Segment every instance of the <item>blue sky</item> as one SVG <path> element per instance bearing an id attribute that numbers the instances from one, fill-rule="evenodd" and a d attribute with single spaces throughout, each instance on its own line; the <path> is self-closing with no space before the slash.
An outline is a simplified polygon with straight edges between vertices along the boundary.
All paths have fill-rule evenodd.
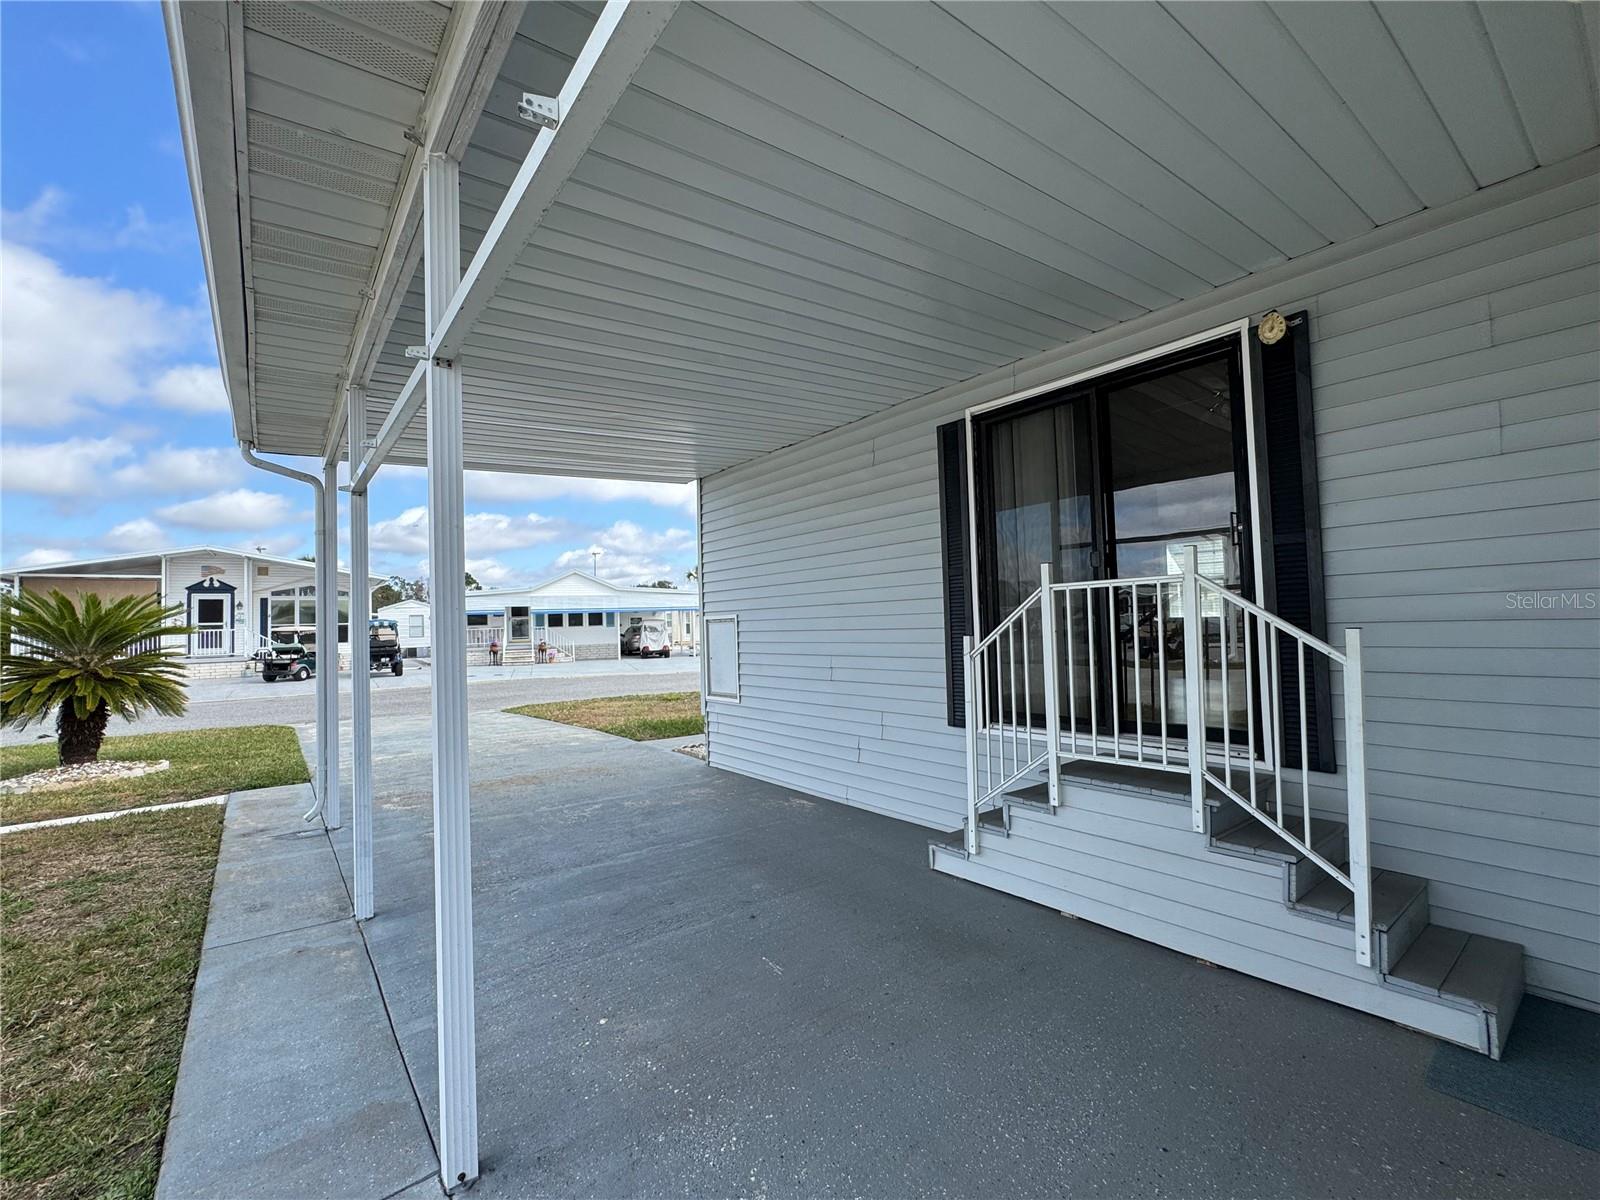
<path id="1" fill-rule="evenodd" d="M 7 567 L 173 545 L 257 546 L 291 555 L 310 551 L 309 489 L 247 467 L 238 457 L 222 390 L 158 4 L 150 3 L 6 3 L 0 6 L 0 457 L 0 562 Z M 601 549 L 600 573 L 621 582 L 684 577 L 693 557 L 693 488 L 533 476 L 468 476 L 468 565 L 486 585 L 532 581 L 575 565 L 589 569 L 591 548 Z M 371 489 L 374 570 L 413 578 L 426 574 L 425 482 L 419 470 L 384 470 Z"/>

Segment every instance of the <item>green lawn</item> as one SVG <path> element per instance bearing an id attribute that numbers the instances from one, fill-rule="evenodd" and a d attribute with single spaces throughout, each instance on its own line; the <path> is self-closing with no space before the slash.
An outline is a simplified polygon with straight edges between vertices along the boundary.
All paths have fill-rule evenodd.
<path id="1" fill-rule="evenodd" d="M 0 796 L 0 825 L 198 798 L 235 791 L 307 782 L 310 776 L 295 731 L 287 726 L 248 726 L 106 738 L 100 757 L 104 760 L 169 760 L 169 770 L 126 780 L 102 782 L 58 791 Z M 54 740 L 27 745 L 0 747 L 0 780 L 58 765 Z"/>
<path id="2" fill-rule="evenodd" d="M 578 700 L 526 705 L 512 708 L 506 712 L 598 730 L 638 741 L 702 734 L 704 730 L 699 694 L 695 693 L 663 693 Z"/>
<path id="3" fill-rule="evenodd" d="M 5 865 L 0 889 L 0 1059 L 5 1064 L 0 1081 L 0 1195 L 10 1200 L 73 1200 L 90 1197 L 142 1200 L 153 1195 L 211 891 L 223 814 L 221 807 L 205 807 L 6 835 L 0 842 Z"/>

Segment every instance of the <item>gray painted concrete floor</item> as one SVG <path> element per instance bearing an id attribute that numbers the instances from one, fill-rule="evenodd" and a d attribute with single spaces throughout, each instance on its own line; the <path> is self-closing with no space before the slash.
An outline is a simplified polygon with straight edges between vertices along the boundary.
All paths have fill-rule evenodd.
<path id="1" fill-rule="evenodd" d="M 1600 1156 L 1429 1089 L 1425 1078 L 1437 1044 L 1415 1033 L 928 871 L 925 830 L 708 768 L 680 754 L 511 715 L 479 714 L 472 722 L 482 1196 L 1038 1196 L 1058 1194 L 1240 1196 L 1554 1196 L 1594 1194 Z M 212 925 L 241 934 L 302 920 L 311 927 L 255 935 L 294 946 L 311 969 L 286 970 L 274 954 L 207 947 L 160 1195 L 390 1196 L 415 1183 L 431 1153 L 429 1140 L 393 1106 L 414 1079 L 427 1122 L 435 1119 L 428 723 L 409 719 L 378 730 L 377 916 L 362 929 L 377 975 L 360 973 L 352 923 L 327 916 L 346 901 L 329 848 L 348 874 L 348 836 L 297 838 L 294 807 L 268 794 L 233 802 Z M 337 970 L 317 956 L 342 943 L 352 948 Z"/>

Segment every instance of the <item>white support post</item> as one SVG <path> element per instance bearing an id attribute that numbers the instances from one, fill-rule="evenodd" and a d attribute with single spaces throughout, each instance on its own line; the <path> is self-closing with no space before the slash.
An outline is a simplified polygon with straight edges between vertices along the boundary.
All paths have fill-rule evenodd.
<path id="1" fill-rule="evenodd" d="M 349 500 L 351 589 L 350 630 L 352 676 L 352 754 L 353 913 L 357 920 L 367 920 L 373 916 L 373 868 L 372 821 L 373 793 L 371 710 L 371 672 L 365 644 L 370 617 L 368 497 L 366 490 L 352 487 Z M 346 404 L 350 464 L 358 463 L 365 429 L 365 394 L 361 388 L 348 388 Z"/>
<path id="2" fill-rule="evenodd" d="M 1056 647 L 1054 615 L 1055 607 L 1051 564 L 1045 561 L 1041 566 L 1041 642 L 1044 665 L 1046 741 L 1049 804 L 1054 808 L 1060 804 L 1060 664 Z"/>
<path id="3" fill-rule="evenodd" d="M 467 718 L 464 508 L 463 401 L 461 369 L 452 361 L 434 357 L 428 364 L 426 377 L 430 583 L 433 630 L 433 788 L 436 955 L 437 1048 L 439 1083 L 439 1153 L 443 1186 L 450 1192 L 474 1181 L 479 1173 L 475 1045 L 475 1016 Z M 426 320 L 431 337 L 460 280 L 459 163 L 443 154 L 429 154 L 424 175 L 424 245 Z"/>
<path id="4" fill-rule="evenodd" d="M 1197 548 L 1191 544 L 1184 548 L 1183 596 L 1184 624 L 1185 697 L 1187 726 L 1188 763 L 1190 776 L 1192 829 L 1197 833 L 1205 830 L 1205 793 L 1204 770 L 1206 747 L 1205 689 L 1203 683 L 1203 629 L 1200 598 Z"/>
<path id="5" fill-rule="evenodd" d="M 978 853 L 978 787 L 976 726 L 977 718 L 976 698 L 977 690 L 973 675 L 973 662 L 971 656 L 973 641 L 972 636 L 964 636 L 962 646 L 965 705 L 964 709 L 965 727 L 967 792 L 966 850 L 969 855 Z"/>
<path id="6" fill-rule="evenodd" d="M 1350 876 L 1353 886 L 1357 960 L 1360 965 L 1370 967 L 1372 963 L 1371 877 L 1365 760 L 1363 675 L 1360 629 L 1348 628 L 1345 639 L 1344 694 L 1345 747 L 1348 805 L 1348 847 Z M 1309 777 L 1309 764 L 1302 763 L 1302 771 Z M 1307 804 L 1309 808 L 1309 791 L 1307 787 Z"/>
<path id="7" fill-rule="evenodd" d="M 316 687 L 318 720 L 317 739 L 323 821 L 328 830 L 339 829 L 343 823 L 339 776 L 338 653 L 337 466 L 335 462 L 325 465 L 316 553 L 316 624 L 317 656 Z"/>

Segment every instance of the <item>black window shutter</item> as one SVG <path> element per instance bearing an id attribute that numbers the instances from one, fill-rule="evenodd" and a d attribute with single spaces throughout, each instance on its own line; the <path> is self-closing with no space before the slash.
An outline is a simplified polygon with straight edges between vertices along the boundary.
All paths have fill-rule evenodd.
<path id="1" fill-rule="evenodd" d="M 1311 381 L 1308 313 L 1288 314 L 1286 335 L 1276 343 L 1266 347 L 1253 330 L 1250 339 L 1257 390 L 1259 428 L 1263 431 L 1265 513 L 1263 603 L 1271 611 L 1319 638 L 1327 640 L 1320 515 Z M 1327 661 L 1320 655 L 1306 655 L 1307 752 L 1312 770 L 1334 772 L 1333 698 Z M 1284 640 L 1279 645 L 1284 762 L 1291 767 L 1300 767 L 1298 659 L 1291 642 Z"/>
<path id="2" fill-rule="evenodd" d="M 962 640 L 972 632 L 969 559 L 969 527 L 966 480 L 966 422 L 960 419 L 937 427 L 937 443 L 941 544 L 944 602 L 948 724 L 954 727 L 965 727 L 965 665 Z"/>

